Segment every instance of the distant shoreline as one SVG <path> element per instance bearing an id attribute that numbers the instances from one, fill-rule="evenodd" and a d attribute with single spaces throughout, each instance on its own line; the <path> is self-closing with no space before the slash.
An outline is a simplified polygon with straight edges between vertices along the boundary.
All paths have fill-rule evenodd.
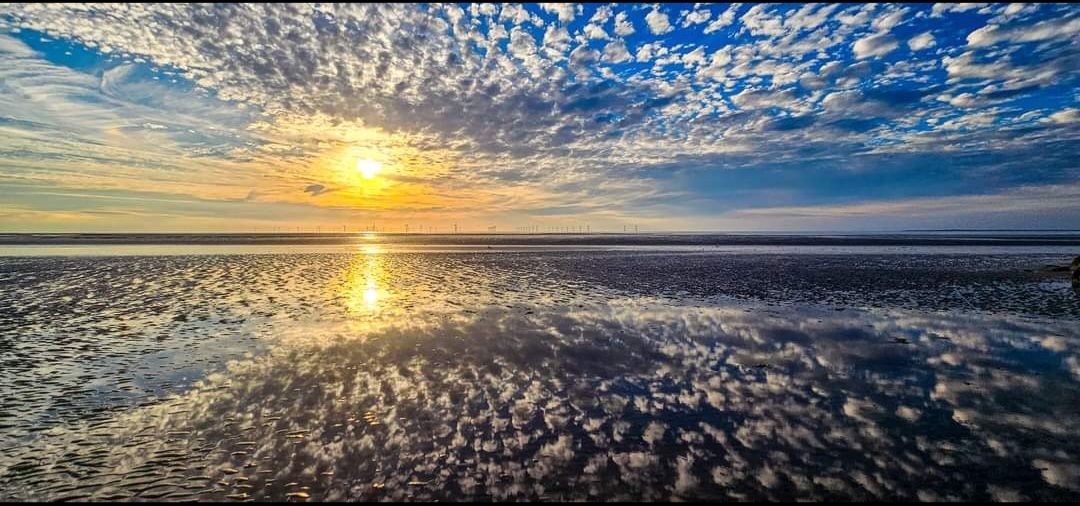
<path id="1" fill-rule="evenodd" d="M 1080 229 L 1011 229 L 1007 228 L 997 229 L 964 229 L 906 229 L 897 233 L 908 233 L 931 232 L 939 233 L 944 232 L 959 232 L 990 233 L 1006 232 L 1027 233 L 1076 233 L 1080 234 Z"/>
<path id="2" fill-rule="evenodd" d="M 1019 234 L 1004 234 L 996 232 L 953 234 L 929 233 L 925 232 L 808 234 L 686 233 L 624 234 L 618 233 L 562 234 L 412 234 L 390 233 L 227 233 L 179 234 L 157 233 L 119 234 L 82 234 L 18 233 L 0 234 L 0 245 L 119 245 L 123 244 L 184 245 L 234 244 L 243 245 L 372 244 L 476 245 L 598 245 L 642 245 L 724 246 L 735 245 L 762 246 L 777 245 L 802 246 L 1080 246 L 1080 232 L 1051 234 L 1041 231 Z"/>

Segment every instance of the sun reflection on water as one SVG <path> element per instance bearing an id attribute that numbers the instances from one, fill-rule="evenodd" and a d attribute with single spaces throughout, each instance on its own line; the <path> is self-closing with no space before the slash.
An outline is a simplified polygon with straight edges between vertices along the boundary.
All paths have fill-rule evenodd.
<path id="1" fill-rule="evenodd" d="M 378 245 L 369 244 L 358 247 L 358 253 L 352 263 L 344 288 L 347 309 L 350 314 L 365 314 L 372 315 L 378 313 L 380 302 L 384 302 L 389 293 L 385 286 L 386 270 L 382 263 L 382 250 Z"/>
<path id="2" fill-rule="evenodd" d="M 378 298 L 378 290 L 374 279 L 369 279 L 366 280 L 367 287 L 364 292 L 364 299 L 366 306 L 369 311 L 373 311 L 377 308 Z"/>

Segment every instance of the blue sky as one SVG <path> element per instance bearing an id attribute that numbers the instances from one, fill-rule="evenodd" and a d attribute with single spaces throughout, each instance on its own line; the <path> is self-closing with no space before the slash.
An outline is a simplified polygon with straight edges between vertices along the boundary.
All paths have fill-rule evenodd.
<path id="1" fill-rule="evenodd" d="M 383 229 L 430 227 L 473 229 L 591 225 L 592 230 L 619 230 L 631 224 L 646 230 L 868 230 L 922 228 L 1080 228 L 1080 109 L 1080 9 L 1067 4 L 524 4 L 305 5 L 5 4 L 0 16 L 0 231 L 213 231 L 364 227 L 374 221 Z M 371 180 L 356 175 L 359 160 L 375 160 L 384 170 Z"/>

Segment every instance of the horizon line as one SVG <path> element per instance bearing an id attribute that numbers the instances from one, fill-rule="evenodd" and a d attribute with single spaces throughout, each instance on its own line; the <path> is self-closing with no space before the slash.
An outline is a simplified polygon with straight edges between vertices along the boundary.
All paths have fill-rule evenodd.
<path id="1" fill-rule="evenodd" d="M 631 232 L 627 231 L 566 231 L 562 232 L 542 231 L 472 231 L 466 230 L 439 232 L 409 232 L 378 230 L 334 231 L 141 231 L 136 232 L 124 231 L 68 231 L 64 232 L 44 231 L 0 231 L 0 235 L 269 235 L 311 235 L 344 236 L 362 234 L 403 235 L 586 235 L 637 235 L 660 234 L 759 234 L 766 233 L 789 234 L 834 233 L 861 234 L 878 234 L 928 232 L 1073 232 L 1080 233 L 1080 229 L 1052 228 L 1029 229 L 1007 228 L 945 228 L 943 229 L 813 230 L 655 230 Z"/>

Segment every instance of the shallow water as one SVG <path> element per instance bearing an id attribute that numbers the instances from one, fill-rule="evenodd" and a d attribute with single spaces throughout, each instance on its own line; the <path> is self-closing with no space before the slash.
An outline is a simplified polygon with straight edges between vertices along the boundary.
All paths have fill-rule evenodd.
<path id="1" fill-rule="evenodd" d="M 266 500 L 701 499 L 1080 499 L 1080 302 L 1064 280 L 1024 273 L 1024 269 L 1068 259 L 1062 254 L 745 254 L 621 251 L 432 252 L 398 251 L 373 245 L 341 252 L 93 257 L 6 257 L 0 266 L 0 499 Z"/>

